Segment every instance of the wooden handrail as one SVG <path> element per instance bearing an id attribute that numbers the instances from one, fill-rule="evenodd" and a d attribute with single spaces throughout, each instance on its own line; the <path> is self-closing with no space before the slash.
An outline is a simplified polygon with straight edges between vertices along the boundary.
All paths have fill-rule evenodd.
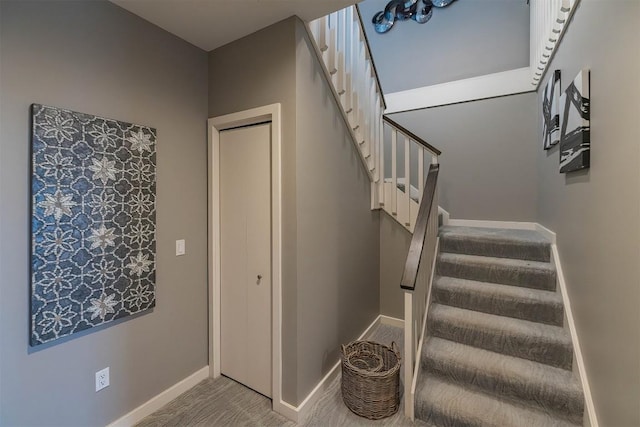
<path id="1" fill-rule="evenodd" d="M 383 120 L 391 126 L 395 128 L 402 133 L 408 136 L 410 139 L 415 141 L 426 148 L 434 154 L 436 155 L 440 155 L 441 151 L 422 139 L 399 124 L 387 116 L 383 116 Z"/>
<path id="2" fill-rule="evenodd" d="M 419 270 L 427 232 L 427 228 L 429 221 L 436 188 L 439 169 L 439 164 L 431 164 L 429 170 L 422 199 L 417 216 L 416 223 L 409 250 L 401 282 L 401 289 L 412 291 L 415 289 L 417 275 Z"/>
<path id="3" fill-rule="evenodd" d="M 358 4 L 356 4 L 355 9 L 360 22 L 363 35 L 365 40 L 365 44 L 374 74 L 377 87 L 379 93 L 382 101 L 383 107 L 386 109 L 387 106 L 380 82 L 377 70 L 373 56 L 370 49 L 370 45 L 365 28 L 364 22 L 361 14 L 360 9 Z"/>

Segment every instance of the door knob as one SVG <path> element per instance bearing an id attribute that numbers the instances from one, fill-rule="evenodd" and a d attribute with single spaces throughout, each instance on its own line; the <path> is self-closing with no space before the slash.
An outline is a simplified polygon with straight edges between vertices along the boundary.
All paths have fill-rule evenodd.
<path id="1" fill-rule="evenodd" d="M 257 277 L 257 284 L 260 284 L 261 278 L 262 280 L 262 275 L 258 274 Z"/>

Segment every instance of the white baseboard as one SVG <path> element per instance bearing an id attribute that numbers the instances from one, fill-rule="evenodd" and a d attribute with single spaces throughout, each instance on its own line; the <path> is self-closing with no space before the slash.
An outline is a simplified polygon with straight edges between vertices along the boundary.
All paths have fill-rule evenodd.
<path id="1" fill-rule="evenodd" d="M 188 377 L 165 390 L 120 418 L 109 424 L 107 427 L 128 427 L 132 426 L 168 403 L 193 387 L 203 380 L 209 377 L 209 366 L 205 366 Z"/>
<path id="2" fill-rule="evenodd" d="M 555 264 L 557 275 L 557 282 L 562 296 L 567 324 L 571 337 L 574 349 L 574 353 L 580 379 L 582 386 L 585 402 L 586 416 L 591 427 L 598 427 L 598 422 L 588 380 L 575 325 L 572 313 L 571 306 L 567 290 L 566 285 L 557 247 L 555 243 L 552 246 L 552 259 Z"/>
<path id="3" fill-rule="evenodd" d="M 535 223 L 536 228 L 536 232 L 537 231 L 544 235 L 550 240 L 552 244 L 556 244 L 556 233 L 552 231 L 538 223 Z"/>
<path id="4" fill-rule="evenodd" d="M 308 419 L 311 410 L 332 382 L 340 372 L 341 363 L 338 361 L 301 403 L 296 407 L 286 402 L 282 401 L 273 404 L 273 409 L 277 412 L 289 419 L 297 423 L 302 424 Z M 357 339 L 362 340 L 367 339 L 371 334 L 374 328 L 380 324 L 384 324 L 393 326 L 404 327 L 404 320 L 382 315 L 378 315 L 374 320 Z"/>
<path id="5" fill-rule="evenodd" d="M 404 320 L 402 319 L 397 318 L 384 315 L 379 315 L 380 320 L 380 324 L 381 324 L 402 328 L 404 328 Z"/>

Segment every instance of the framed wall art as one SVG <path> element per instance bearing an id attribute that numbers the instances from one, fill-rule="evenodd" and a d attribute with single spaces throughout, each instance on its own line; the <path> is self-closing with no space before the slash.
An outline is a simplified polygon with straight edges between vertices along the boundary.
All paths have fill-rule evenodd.
<path id="1" fill-rule="evenodd" d="M 590 163 L 590 72 L 586 69 L 581 71 L 569 85 L 563 94 L 560 101 L 562 110 L 560 128 L 560 172 L 564 173 L 589 168 Z"/>
<path id="2" fill-rule="evenodd" d="M 31 317 L 30 344 L 35 346 L 150 309 L 155 305 L 156 132 L 153 128 L 38 104 L 32 106 L 31 161 Z"/>
<path id="3" fill-rule="evenodd" d="M 543 92 L 542 109 L 543 137 L 543 147 L 546 151 L 558 143 L 560 139 L 560 117 L 559 113 L 560 99 L 560 78 L 561 74 L 560 70 L 555 70 L 551 76 Z"/>

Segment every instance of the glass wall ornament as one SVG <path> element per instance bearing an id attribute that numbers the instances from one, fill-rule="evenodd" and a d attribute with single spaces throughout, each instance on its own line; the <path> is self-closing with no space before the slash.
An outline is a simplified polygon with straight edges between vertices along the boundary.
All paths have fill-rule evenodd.
<path id="1" fill-rule="evenodd" d="M 456 0 L 391 0 L 387 5 L 383 11 L 379 11 L 373 16 L 372 21 L 376 32 L 382 34 L 389 31 L 397 20 L 403 21 L 411 19 L 422 24 L 427 22 L 431 19 L 433 12 L 433 7 L 444 7 Z"/>

